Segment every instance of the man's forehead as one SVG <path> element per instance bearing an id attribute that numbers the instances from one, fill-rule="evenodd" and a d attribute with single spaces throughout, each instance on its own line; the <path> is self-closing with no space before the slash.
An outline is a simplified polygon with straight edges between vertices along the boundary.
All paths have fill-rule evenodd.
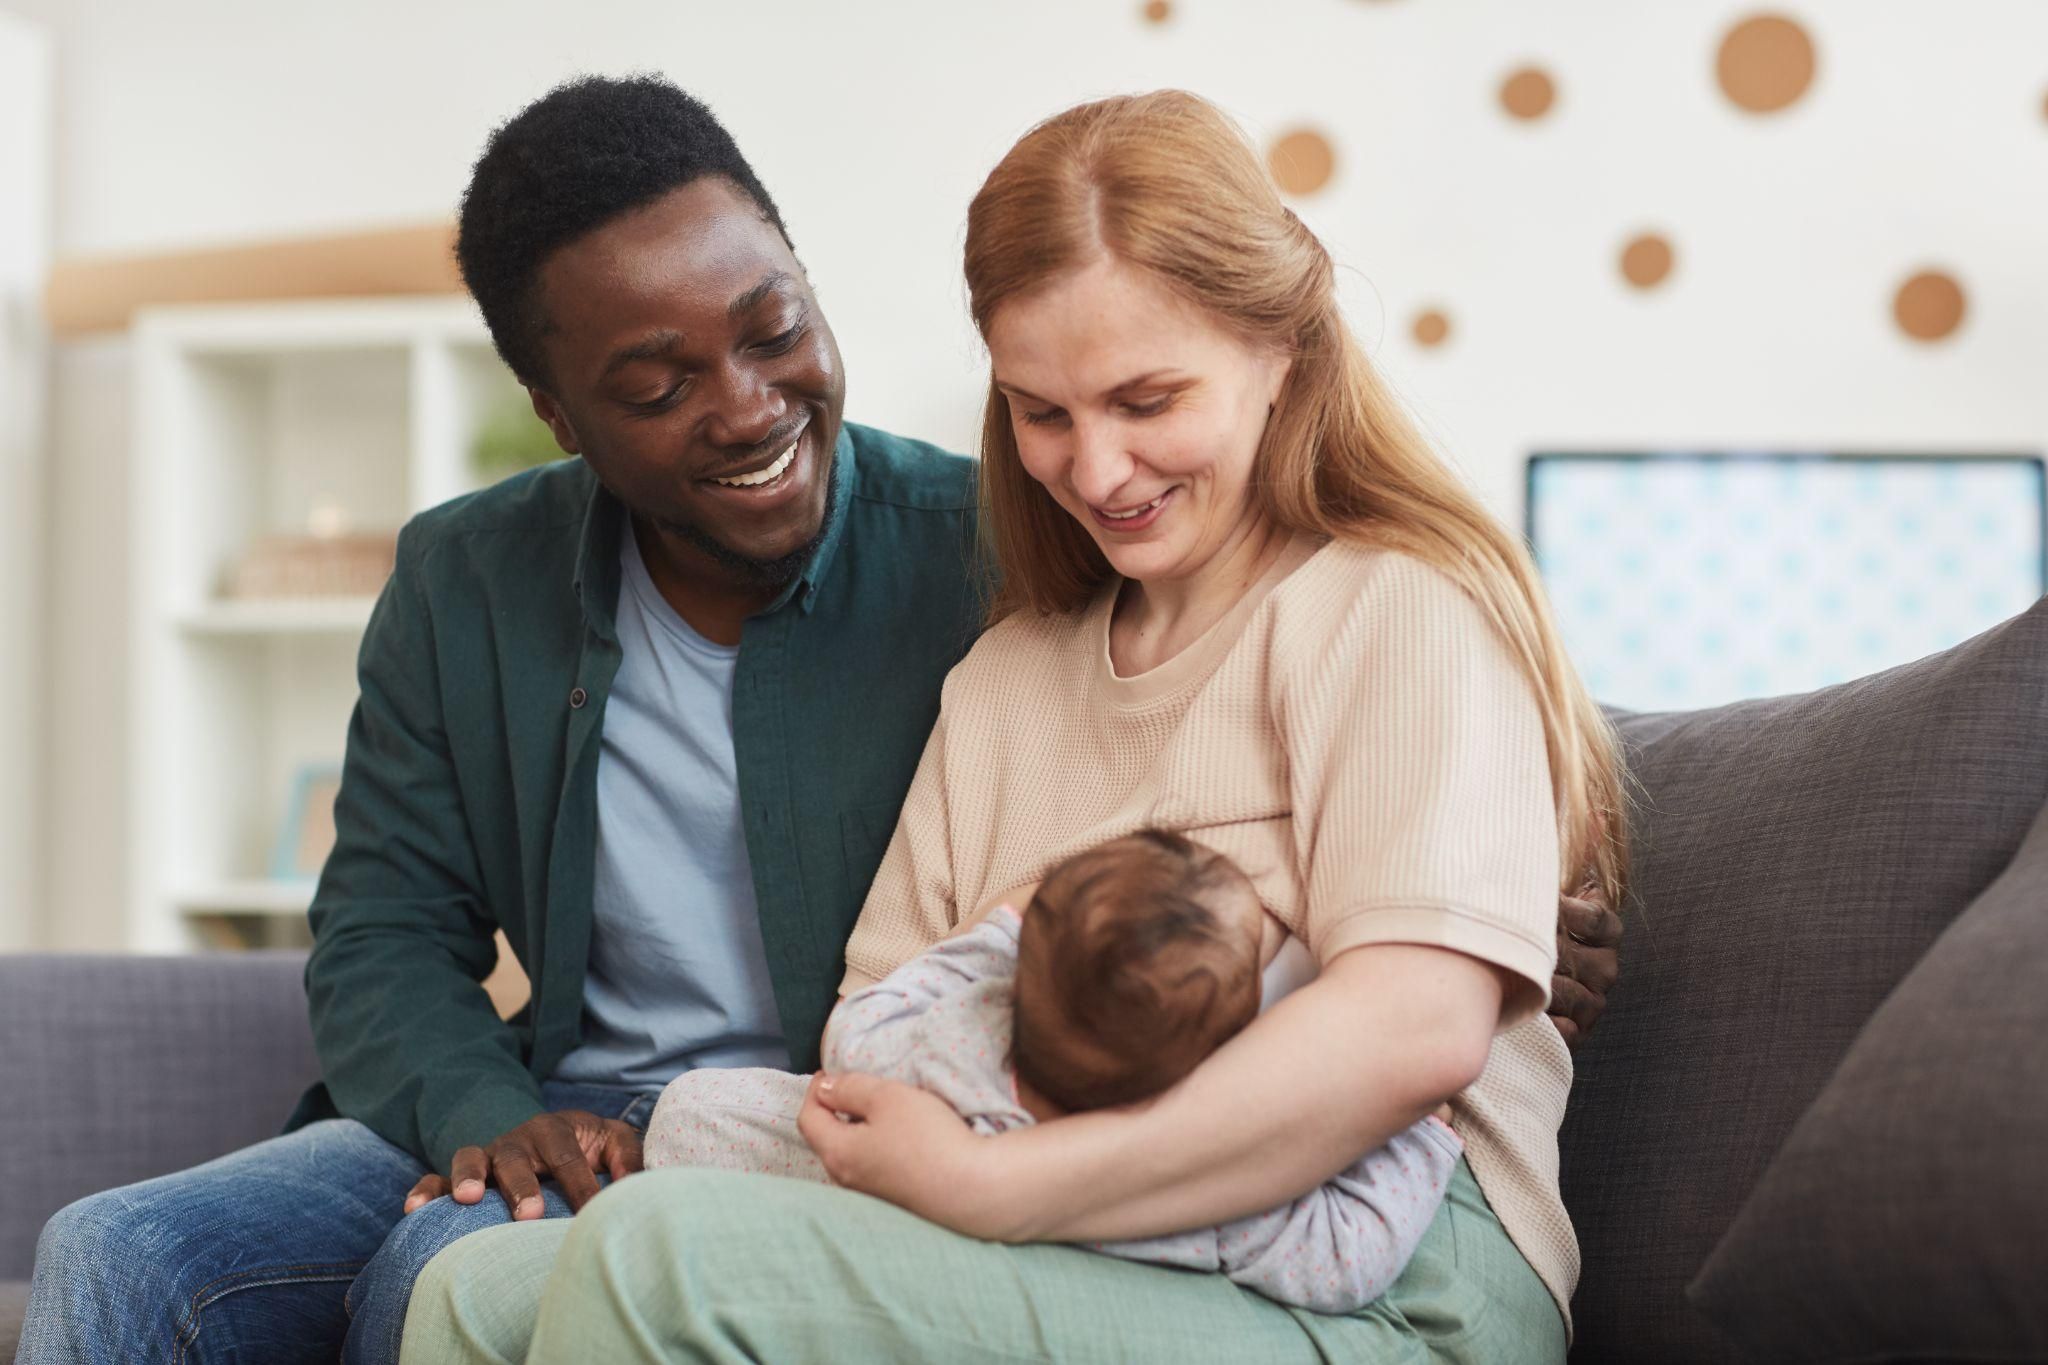
<path id="1" fill-rule="evenodd" d="M 544 267 L 540 278 L 542 302 L 555 329 L 582 345 L 625 344 L 652 329 L 701 330 L 737 316 L 766 298 L 796 285 L 800 271 L 779 233 L 746 198 L 720 181 L 699 181 L 605 225 L 557 252 Z M 691 193 L 704 185 L 712 192 Z"/>
<path id="2" fill-rule="evenodd" d="M 730 190 L 716 196 L 691 195 L 692 185 L 605 224 L 556 251 L 543 269 L 543 285 L 637 292 L 688 289 L 721 306 L 753 286 L 771 270 L 786 270 L 794 264 L 778 231 L 748 202 Z"/>

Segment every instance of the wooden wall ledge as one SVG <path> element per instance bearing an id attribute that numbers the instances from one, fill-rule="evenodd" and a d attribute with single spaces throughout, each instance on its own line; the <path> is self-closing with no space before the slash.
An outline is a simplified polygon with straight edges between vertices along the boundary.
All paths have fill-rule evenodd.
<path id="1" fill-rule="evenodd" d="M 454 226 L 447 222 L 325 236 L 263 241 L 162 254 L 76 258 L 58 261 L 51 269 L 45 294 L 45 315 L 53 335 L 67 337 L 127 328 L 136 309 L 154 304 L 243 302 L 264 300 L 465 293 L 453 255 Z"/>

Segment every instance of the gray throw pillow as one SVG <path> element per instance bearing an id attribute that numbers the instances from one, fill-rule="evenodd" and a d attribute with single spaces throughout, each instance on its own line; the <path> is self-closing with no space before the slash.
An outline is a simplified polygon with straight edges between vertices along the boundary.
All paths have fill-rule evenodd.
<path id="1" fill-rule="evenodd" d="M 2048 1015 L 2048 810 L 2044 810 L 2012 865 L 1944 934 L 1868 1022 L 1835 1075 L 1799 1122 L 1692 1287 L 1692 1298 L 1723 1332 L 1759 1359 L 1791 1365 L 1846 1365 L 1850 1362 L 2048 1361 Z"/>
<path id="2" fill-rule="evenodd" d="M 1701 712 L 1617 717 L 1643 807 L 1632 821 L 1638 867 L 1619 982 L 1600 1027 L 1575 1059 L 1578 1073 L 1561 1137 L 1562 1187 L 1585 1257 L 1575 1308 L 1575 1361 L 1683 1364 L 1738 1358 L 1683 1294 L 1794 1124 L 1828 1080 L 1866 1020 L 1952 920 L 2004 871 L 2048 797 L 2048 599 L 2016 618 L 1951 650 L 1867 678 L 1798 696 L 1750 701 Z"/>

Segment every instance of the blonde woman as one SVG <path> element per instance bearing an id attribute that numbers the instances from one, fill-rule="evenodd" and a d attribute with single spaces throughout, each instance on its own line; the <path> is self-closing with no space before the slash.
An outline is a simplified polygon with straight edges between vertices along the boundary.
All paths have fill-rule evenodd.
<path id="1" fill-rule="evenodd" d="M 1405 421 L 1338 315 L 1329 254 L 1278 198 L 1253 151 L 1223 115 L 1191 94 L 1165 92 L 1082 105 L 1034 129 L 997 165 L 971 206 L 965 261 L 974 315 L 993 359 L 983 446 L 984 523 L 1003 573 L 991 628 L 947 681 L 941 714 L 848 952 L 847 990 L 878 978 L 1073 851 L 1143 826 L 1168 826 L 1236 860 L 1320 971 L 1157 1101 L 982 1139 L 932 1095 L 856 1074 L 815 1079 L 801 1121 L 837 1188 L 706 1170 L 653 1172 L 597 1199 L 569 1228 L 541 1301 L 527 1359 L 934 1361 L 1103 1360 L 1563 1362 L 1579 1259 L 1558 1190 L 1556 1137 L 1572 1075 L 1566 1046 L 1544 1016 L 1560 888 L 1586 875 L 1618 905 L 1627 873 L 1611 734 L 1568 664 L 1526 552 L 1466 491 Z M 1466 1149 L 1444 1208 L 1394 1288 L 1361 1314 L 1328 1318 L 1258 1298 L 1220 1278 L 1114 1261 L 1062 1244 L 1144 1237 L 1223 1222 L 1297 1197 L 1448 1100 Z M 452 1350 L 517 1267 L 455 1251 L 429 1268 L 408 1326 L 408 1357 Z"/>

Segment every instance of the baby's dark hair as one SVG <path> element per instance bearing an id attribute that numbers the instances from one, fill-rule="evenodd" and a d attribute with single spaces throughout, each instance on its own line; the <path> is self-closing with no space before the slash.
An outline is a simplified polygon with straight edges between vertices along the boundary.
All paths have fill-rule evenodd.
<path id="1" fill-rule="evenodd" d="M 1041 884 L 1022 921 L 1016 988 L 1012 1062 L 1021 1080 L 1068 1111 L 1133 1103 L 1168 1089 L 1255 1017 L 1260 997 L 1261 907 L 1251 882 L 1231 860 L 1173 833 L 1147 829 L 1087 850 L 1057 865 Z"/>

